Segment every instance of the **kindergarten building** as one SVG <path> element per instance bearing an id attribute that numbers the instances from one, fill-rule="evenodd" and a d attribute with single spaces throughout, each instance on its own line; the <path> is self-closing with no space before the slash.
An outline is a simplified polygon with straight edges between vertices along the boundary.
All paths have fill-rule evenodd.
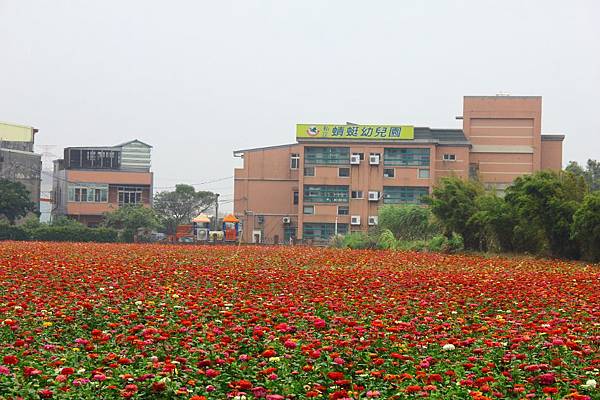
<path id="1" fill-rule="evenodd" d="M 390 204 L 420 204 L 422 199 L 442 177 L 455 176 L 465 179 L 477 179 L 487 187 L 501 192 L 519 176 L 546 169 L 559 170 L 562 166 L 562 148 L 564 135 L 542 134 L 541 121 L 542 98 L 538 96 L 465 96 L 461 129 L 438 129 L 405 125 L 299 124 L 296 128 L 296 143 L 234 151 L 234 156 L 243 158 L 243 167 L 235 169 L 234 192 L 234 214 L 241 222 L 243 242 L 257 243 L 325 243 L 333 234 L 367 230 L 378 223 L 379 206 Z"/>

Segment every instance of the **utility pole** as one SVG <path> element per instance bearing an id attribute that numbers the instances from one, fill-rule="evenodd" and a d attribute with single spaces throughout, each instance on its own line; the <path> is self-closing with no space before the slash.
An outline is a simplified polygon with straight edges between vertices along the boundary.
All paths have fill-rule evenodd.
<path id="1" fill-rule="evenodd" d="M 216 193 L 215 196 L 215 214 L 214 229 L 216 232 L 218 227 L 219 209 L 219 201 L 218 201 L 220 194 Z"/>

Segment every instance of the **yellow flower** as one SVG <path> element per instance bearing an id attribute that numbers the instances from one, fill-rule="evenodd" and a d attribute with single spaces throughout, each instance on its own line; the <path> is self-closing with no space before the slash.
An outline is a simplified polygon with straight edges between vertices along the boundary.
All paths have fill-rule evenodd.
<path id="1" fill-rule="evenodd" d="M 54 324 L 52 322 L 46 321 L 44 323 L 43 321 L 43 326 L 46 327 L 50 327 Z"/>

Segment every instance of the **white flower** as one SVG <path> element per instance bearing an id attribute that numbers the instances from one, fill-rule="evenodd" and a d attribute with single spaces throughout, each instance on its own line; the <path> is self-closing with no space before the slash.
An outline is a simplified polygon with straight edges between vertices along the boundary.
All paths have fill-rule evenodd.
<path id="1" fill-rule="evenodd" d="M 593 379 L 588 379 L 590 380 L 587 380 L 585 385 L 583 385 L 583 387 L 588 388 L 595 389 L 597 386 L 597 381 Z"/>
<path id="2" fill-rule="evenodd" d="M 443 350 L 447 351 L 451 351 L 455 350 L 455 346 L 452 344 L 447 344 L 443 346 Z"/>
<path id="3" fill-rule="evenodd" d="M 139 306 L 143 304 L 143 302 L 138 300 L 138 301 L 135 302 L 135 305 Z"/>

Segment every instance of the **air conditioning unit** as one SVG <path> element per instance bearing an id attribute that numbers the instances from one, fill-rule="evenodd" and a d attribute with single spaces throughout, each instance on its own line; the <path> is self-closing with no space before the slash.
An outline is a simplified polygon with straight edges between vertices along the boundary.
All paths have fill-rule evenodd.
<path id="1" fill-rule="evenodd" d="M 360 225 L 360 216 L 351 216 L 351 225 Z"/>
<path id="2" fill-rule="evenodd" d="M 283 223 L 286 224 L 290 224 L 291 222 L 291 218 L 289 217 L 283 217 L 282 220 Z"/>
<path id="3" fill-rule="evenodd" d="M 380 163 L 380 155 L 378 154 L 371 154 L 369 157 L 369 164 L 372 165 L 379 165 Z"/>
<path id="4" fill-rule="evenodd" d="M 358 154 L 352 154 L 350 160 L 350 164 L 353 165 L 359 165 L 360 163 L 360 155 Z"/>
<path id="5" fill-rule="evenodd" d="M 379 201 L 380 197 L 380 193 L 376 191 L 369 191 L 368 194 L 368 200 L 371 201 Z"/>
<path id="6" fill-rule="evenodd" d="M 378 216 L 369 216 L 368 219 L 368 225 L 373 226 L 378 224 Z"/>

